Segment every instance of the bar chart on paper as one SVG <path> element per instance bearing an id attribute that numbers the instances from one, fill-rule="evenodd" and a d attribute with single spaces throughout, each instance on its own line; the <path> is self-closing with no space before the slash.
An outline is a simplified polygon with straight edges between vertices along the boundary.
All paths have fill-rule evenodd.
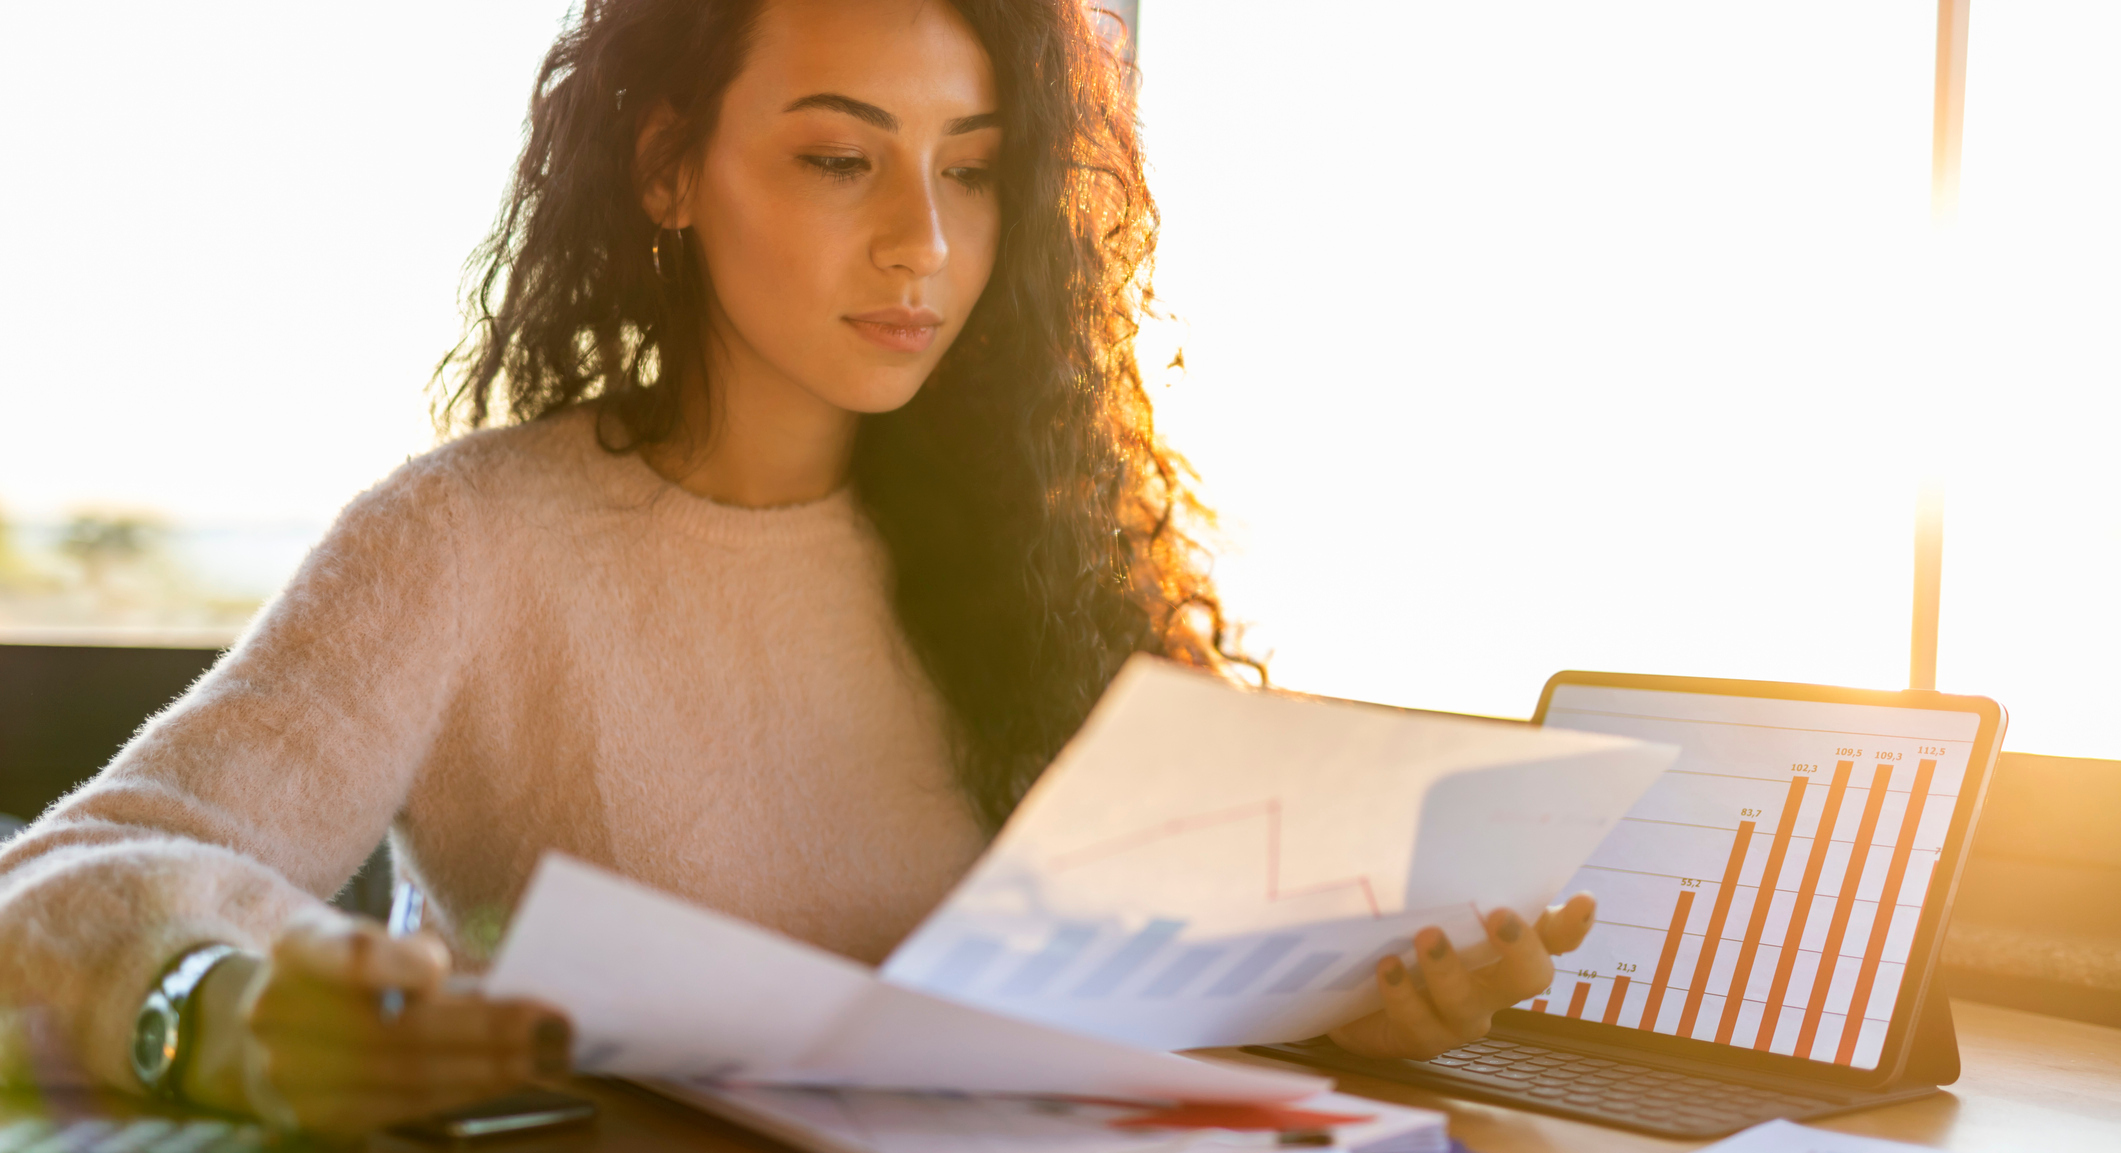
<path id="1" fill-rule="evenodd" d="M 1558 687 L 1545 721 L 1549 726 L 1624 734 L 1677 743 L 1685 751 L 1572 880 L 1571 888 L 1593 891 L 1600 900 L 1600 920 L 1581 949 L 1563 959 L 1553 987 L 1521 1008 L 1864 1068 L 1876 1067 L 1925 896 L 1954 811 L 1980 719 L 1972 714 L 1568 685 Z"/>
<path id="2" fill-rule="evenodd" d="M 1474 960 L 1491 949 L 1479 913 L 1504 906 L 1534 916 L 1679 753 L 1669 745 L 1432 717 L 1357 704 L 1254 691 L 1142 657 L 1130 665 L 961 883 L 883 962 L 885 980 L 989 1011 L 1159 1050 L 1283 1041 L 1319 1034 L 1377 1008 L 1379 961 L 1409 951 L 1415 934 L 1434 924 Z"/>
<path id="3" fill-rule="evenodd" d="M 1478 912 L 1470 906 L 1385 913 L 1378 907 L 1376 878 L 1360 874 L 1292 884 L 1284 871 L 1281 802 L 1271 799 L 1165 820 L 1060 854 L 1044 863 L 1049 877 L 1114 888 L 1137 878 L 1174 875 L 1203 858 L 1244 864 L 1234 871 L 1262 911 L 1276 910 L 1281 924 L 1263 931 L 1199 937 L 1187 920 L 1172 916 L 1120 919 L 951 917 L 946 911 L 887 963 L 887 972 L 925 989 L 1061 1024 L 1122 1035 L 1139 1028 L 1228 1028 L 1243 1032 L 1273 1021 L 1303 996 L 1327 995 L 1352 1006 L 1360 1001 L 1382 957 L 1406 952 L 1418 927 L 1436 923 L 1478 934 Z"/>

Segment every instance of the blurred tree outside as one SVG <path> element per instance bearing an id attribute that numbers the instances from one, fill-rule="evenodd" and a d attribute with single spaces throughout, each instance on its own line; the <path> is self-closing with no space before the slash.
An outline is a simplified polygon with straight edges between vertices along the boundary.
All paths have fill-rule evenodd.
<path id="1" fill-rule="evenodd" d="M 5 509 L 0 507 L 0 595 L 4 595 L 27 583 L 29 576 L 28 566 L 14 545 L 13 534 Z"/>
<path id="2" fill-rule="evenodd" d="M 134 510 L 89 509 L 72 512 L 62 524 L 38 530 L 0 518 L 0 629 L 30 630 L 173 629 L 234 631 L 247 621 L 261 603 L 257 596 L 232 594 L 200 579 L 171 547 L 174 534 L 164 519 L 153 513 Z"/>

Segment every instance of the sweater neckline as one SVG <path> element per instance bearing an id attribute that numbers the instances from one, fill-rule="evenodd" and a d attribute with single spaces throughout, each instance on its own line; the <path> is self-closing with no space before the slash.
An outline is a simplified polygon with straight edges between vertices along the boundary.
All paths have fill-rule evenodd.
<path id="1" fill-rule="evenodd" d="M 649 486 L 656 514 L 687 534 L 725 544 L 785 545 L 843 536 L 858 529 L 862 521 L 851 482 L 818 499 L 802 503 L 758 508 L 726 504 L 690 492 L 657 473 L 637 452 L 623 454 L 634 479 Z"/>

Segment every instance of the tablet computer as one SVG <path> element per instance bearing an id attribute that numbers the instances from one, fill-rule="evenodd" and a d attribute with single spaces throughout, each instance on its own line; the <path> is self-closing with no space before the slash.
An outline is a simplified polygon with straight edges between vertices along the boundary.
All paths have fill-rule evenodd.
<path id="1" fill-rule="evenodd" d="M 1989 699 L 1924 691 L 1878 691 L 1803 684 L 1565 671 L 1546 683 L 1533 723 L 1675 743 L 1683 753 L 1600 846 L 1568 887 L 1597 895 L 1599 919 L 1580 949 L 1556 959 L 1556 980 L 1544 993 L 1498 1015 L 1492 1039 L 1428 1062 L 1372 1062 L 1315 1042 L 1275 1048 L 1280 1055 L 1416 1081 L 1658 1132 L 1698 1134 L 1731 1130 L 1770 1116 L 1816 1116 L 1921 1091 L 1956 1074 L 1956 1055 L 1924 1063 L 1925 1015 L 1949 1045 L 1948 1015 L 1933 979 L 1955 888 L 2007 719 Z M 1599 1062 L 1570 1078 L 1572 1062 Z"/>

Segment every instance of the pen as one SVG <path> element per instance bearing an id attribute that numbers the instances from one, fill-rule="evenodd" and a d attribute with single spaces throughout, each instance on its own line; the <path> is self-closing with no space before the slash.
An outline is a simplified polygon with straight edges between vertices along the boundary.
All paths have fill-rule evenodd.
<path id="1" fill-rule="evenodd" d="M 387 923 L 387 931 L 391 937 L 405 937 L 417 932 L 421 925 L 424 911 L 424 899 L 418 888 L 408 880 L 400 879 L 395 883 L 392 903 Z M 380 995 L 380 1010 L 384 1021 L 394 1021 L 402 1014 L 405 1003 L 404 991 L 398 988 L 387 988 Z"/>

